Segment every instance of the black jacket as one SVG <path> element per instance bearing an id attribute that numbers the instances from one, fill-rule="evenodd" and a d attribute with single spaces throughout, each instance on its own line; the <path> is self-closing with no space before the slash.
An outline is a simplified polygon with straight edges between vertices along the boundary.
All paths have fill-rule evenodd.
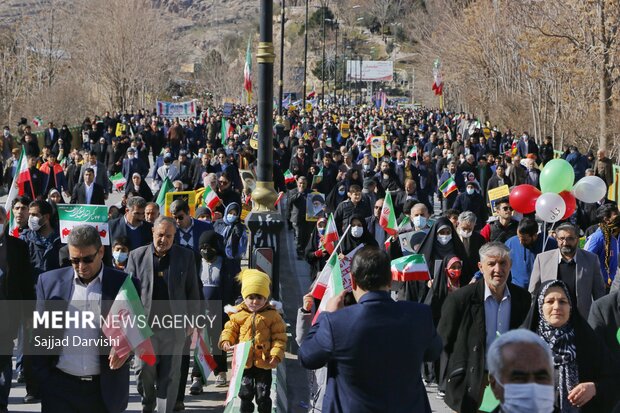
<path id="1" fill-rule="evenodd" d="M 620 291 L 615 291 L 594 301 L 591 307 L 588 322 L 592 328 L 605 343 L 611 352 L 612 356 L 618 361 L 620 361 L 620 345 L 617 338 L 617 332 L 620 327 Z"/>
<path id="2" fill-rule="evenodd" d="M 80 182 L 82 183 L 77 184 L 73 189 L 70 204 L 87 204 L 86 192 L 86 188 L 84 182 Z M 94 187 L 89 205 L 105 205 L 105 195 L 104 190 L 101 186 L 96 183 L 93 183 Z"/>
<path id="3" fill-rule="evenodd" d="M 480 392 L 483 381 L 486 352 L 486 334 L 484 304 L 484 296 L 485 284 L 484 280 L 480 280 L 475 283 L 467 285 L 448 295 L 443 305 L 438 330 L 444 344 L 444 350 L 449 357 L 446 375 L 447 379 L 445 401 L 447 405 L 453 409 L 462 413 L 476 413 L 480 404 Z M 524 289 L 508 282 L 506 285 L 511 295 L 510 329 L 518 328 L 523 322 L 530 306 L 530 294 Z"/>

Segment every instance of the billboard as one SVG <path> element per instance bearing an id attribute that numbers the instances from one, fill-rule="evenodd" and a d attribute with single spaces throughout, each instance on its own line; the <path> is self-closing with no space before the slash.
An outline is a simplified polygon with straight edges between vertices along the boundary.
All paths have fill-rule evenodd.
<path id="1" fill-rule="evenodd" d="M 346 65 L 347 70 L 346 72 L 347 76 L 346 80 L 350 82 L 361 81 L 368 82 L 391 81 L 393 80 L 393 61 L 350 60 L 347 60 Z"/>

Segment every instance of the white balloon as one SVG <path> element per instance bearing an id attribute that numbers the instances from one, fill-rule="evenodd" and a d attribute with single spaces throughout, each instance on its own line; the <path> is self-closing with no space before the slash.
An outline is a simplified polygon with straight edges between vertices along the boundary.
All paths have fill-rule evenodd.
<path id="1" fill-rule="evenodd" d="M 544 193 L 536 200 L 536 213 L 544 222 L 553 223 L 559 221 L 564 215 L 566 211 L 566 205 L 563 199 L 559 194 L 548 192 L 549 193 Z"/>
<path id="2" fill-rule="evenodd" d="M 579 180 L 574 186 L 572 190 L 573 195 L 579 200 L 586 203 L 591 203 L 598 202 L 606 196 L 607 192 L 607 187 L 604 181 L 599 176 L 588 176 Z"/>

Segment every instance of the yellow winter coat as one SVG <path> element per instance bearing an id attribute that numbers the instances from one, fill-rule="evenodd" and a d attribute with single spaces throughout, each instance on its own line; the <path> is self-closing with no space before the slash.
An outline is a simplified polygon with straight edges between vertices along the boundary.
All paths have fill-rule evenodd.
<path id="1" fill-rule="evenodd" d="M 285 348 L 287 339 L 285 322 L 273 305 L 268 304 L 262 309 L 255 313 L 251 312 L 243 302 L 235 307 L 225 309 L 230 319 L 225 325 L 218 344 L 220 348 L 223 342 L 228 342 L 233 345 L 254 339 L 245 368 L 250 368 L 254 366 L 264 369 L 271 369 L 268 363 L 271 357 L 277 357 L 280 362 L 285 358 Z"/>

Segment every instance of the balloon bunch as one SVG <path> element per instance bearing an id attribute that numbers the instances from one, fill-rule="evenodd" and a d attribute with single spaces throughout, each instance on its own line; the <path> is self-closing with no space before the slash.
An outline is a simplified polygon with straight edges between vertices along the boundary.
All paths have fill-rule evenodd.
<path id="1" fill-rule="evenodd" d="M 572 167 L 565 159 L 553 159 L 545 165 L 540 174 L 540 184 L 542 191 L 531 185 L 525 184 L 514 187 L 509 196 L 509 203 L 515 211 L 527 214 L 535 212 L 540 219 L 547 223 L 553 223 L 568 218 L 576 211 L 576 199 L 586 203 L 596 202 L 605 197 L 607 190 L 606 184 L 601 178 L 594 176 L 586 176 L 573 185 L 574 181 L 574 171 Z"/>

